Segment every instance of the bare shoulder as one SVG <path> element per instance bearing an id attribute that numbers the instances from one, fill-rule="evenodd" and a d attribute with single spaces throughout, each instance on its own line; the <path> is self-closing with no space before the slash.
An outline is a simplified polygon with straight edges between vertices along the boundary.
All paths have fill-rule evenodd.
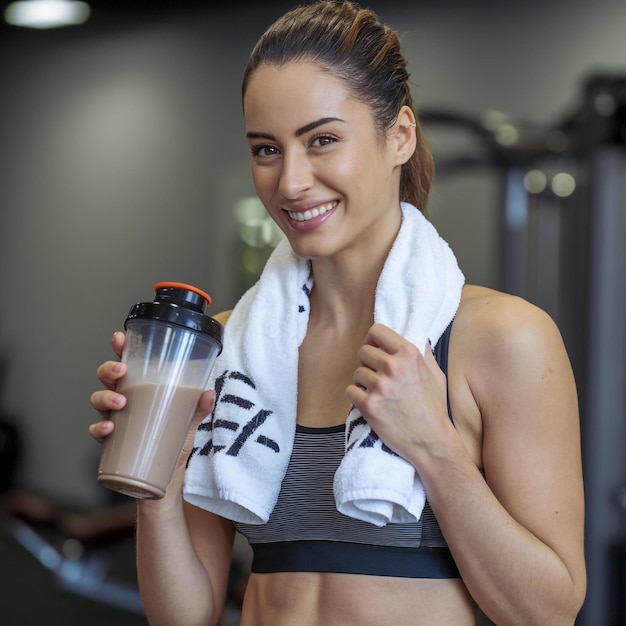
<path id="1" fill-rule="evenodd" d="M 451 335 L 448 374 L 448 386 L 454 423 L 477 466 L 484 467 L 485 437 L 486 431 L 493 422 L 503 426 L 507 417 L 532 411 L 522 406 L 526 397 L 538 397 L 537 373 L 558 370 L 565 376 L 569 376 L 569 363 L 557 328 L 545 312 L 523 299 L 481 286 L 465 285 L 461 302 L 455 317 Z"/>
<path id="2" fill-rule="evenodd" d="M 225 325 L 227 322 L 232 312 L 232 310 L 226 310 L 228 311 L 223 311 L 212 316 L 215 319 L 223 325 Z"/>
<path id="3" fill-rule="evenodd" d="M 564 349 L 559 331 L 553 320 L 546 312 L 524 299 L 481 286 L 467 285 L 464 289 L 462 299 L 455 320 L 455 340 L 472 351 L 475 356 L 482 354 L 487 355 L 492 359 L 498 357 L 505 358 L 514 354 L 518 357 L 523 354 Z"/>
<path id="4" fill-rule="evenodd" d="M 537 306 L 522 298 L 485 287 L 474 285 L 465 285 L 459 310 L 457 315 L 470 323 L 494 325 L 499 322 L 506 326 L 510 324 L 517 325 L 526 318 L 531 325 L 540 324 L 554 325 L 548 314 Z"/>
<path id="5" fill-rule="evenodd" d="M 503 424 L 503 411 L 507 416 L 538 414 L 536 403 L 543 402 L 545 406 L 554 406 L 557 401 L 567 408 L 567 412 L 575 412 L 576 391 L 570 361 L 558 327 L 546 312 L 526 300 L 483 287 L 466 286 L 453 328 L 451 346 L 461 379 L 465 381 L 478 408 L 483 426 L 496 414 L 498 423 Z"/>

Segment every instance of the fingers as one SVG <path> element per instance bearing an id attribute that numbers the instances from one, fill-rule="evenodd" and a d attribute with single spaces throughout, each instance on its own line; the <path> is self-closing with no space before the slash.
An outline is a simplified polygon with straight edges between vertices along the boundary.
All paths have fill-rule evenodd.
<path id="1" fill-rule="evenodd" d="M 395 352 L 398 348 L 405 341 L 403 337 L 387 326 L 379 323 L 375 323 L 370 328 L 364 340 L 364 345 L 369 345 L 378 348 L 380 348 L 389 353 Z"/>
<path id="2" fill-rule="evenodd" d="M 89 433 L 94 439 L 100 443 L 102 443 L 108 435 L 110 435 L 114 427 L 113 423 L 109 419 L 89 425 Z"/>
<path id="3" fill-rule="evenodd" d="M 379 372 L 385 372 L 391 375 L 399 373 L 395 370 L 402 361 L 412 362 L 421 358 L 420 352 L 416 346 L 386 326 L 379 324 L 374 324 L 369 331 L 364 344 L 359 350 L 357 355 L 361 364 L 366 367 Z"/>
<path id="4" fill-rule="evenodd" d="M 123 377 L 127 370 L 127 364 L 119 361 L 107 361 L 99 366 L 97 370 L 97 376 L 106 388 L 113 390 L 117 385 L 118 381 Z"/>
<path id="5" fill-rule="evenodd" d="M 97 376 L 107 389 L 93 392 L 90 398 L 91 406 L 103 417 L 102 421 L 91 424 L 88 429 L 89 435 L 101 444 L 113 431 L 114 425 L 110 418 L 110 412 L 123 408 L 126 403 L 126 397 L 114 391 L 118 382 L 126 372 L 126 364 L 119 361 L 107 361 L 98 367 Z M 125 339 L 125 334 L 119 331 L 113 334 L 112 347 L 117 356 L 121 357 Z"/>
<path id="6" fill-rule="evenodd" d="M 118 410 L 124 407 L 127 399 L 122 395 L 114 391 L 119 381 L 125 374 L 127 369 L 126 364 L 119 361 L 107 361 L 97 368 L 97 376 L 107 389 L 94 392 L 90 398 L 91 406 L 102 415 L 103 420 L 89 426 L 89 434 L 97 441 L 101 443 L 113 430 L 114 426 L 110 418 L 110 412 Z M 119 331 L 113 334 L 112 347 L 117 356 L 121 357 L 126 335 Z"/>
<path id="7" fill-rule="evenodd" d="M 367 391 L 363 387 L 358 384 L 349 384 L 345 391 L 345 396 L 350 404 L 358 407 L 362 406 L 367 398 Z"/>
<path id="8" fill-rule="evenodd" d="M 118 357 L 121 357 L 125 341 L 125 333 L 121 331 L 116 331 L 113 335 L 112 342 L 112 346 L 113 350 Z"/>
<path id="9" fill-rule="evenodd" d="M 104 421 L 110 423 L 111 426 L 105 427 L 112 429 L 112 424 L 110 421 L 110 412 L 122 409 L 126 403 L 126 397 L 111 390 L 101 390 L 92 393 L 90 400 L 92 407 L 98 411 L 102 417 Z M 97 429 L 97 436 L 94 436 L 91 431 L 94 424 L 90 428 L 90 434 L 100 441 L 99 437 L 108 435 L 111 432 L 102 433 L 100 428 Z"/>
<path id="10" fill-rule="evenodd" d="M 400 353 L 405 353 L 409 356 L 414 353 L 419 351 L 414 344 L 390 328 L 380 323 L 377 323 L 371 326 L 365 338 L 364 343 L 361 349 L 362 353 L 372 358 L 380 357 L 381 352 L 387 355 L 394 355 Z"/>
<path id="11" fill-rule="evenodd" d="M 118 410 L 124 407 L 126 403 L 126 399 L 123 395 L 111 390 L 100 390 L 92 393 L 90 400 L 92 407 L 102 414 L 106 414 L 110 411 Z"/>
<path id="12" fill-rule="evenodd" d="M 414 344 L 408 341 L 391 329 L 381 324 L 374 324 L 370 329 L 366 338 L 366 343 L 359 349 L 358 354 L 360 365 L 355 371 L 353 377 L 354 388 L 349 393 L 351 402 L 365 401 L 368 392 L 375 390 L 384 391 L 379 386 L 389 380 L 394 380 L 402 384 L 412 381 L 428 380 L 433 374 L 437 380 L 443 375 L 431 349 L 430 341 L 427 341 L 422 353 Z"/>
<path id="13" fill-rule="evenodd" d="M 374 387 L 379 376 L 377 368 L 367 365 L 363 365 L 356 369 L 353 375 L 353 384 L 362 389 L 366 390 Z"/>

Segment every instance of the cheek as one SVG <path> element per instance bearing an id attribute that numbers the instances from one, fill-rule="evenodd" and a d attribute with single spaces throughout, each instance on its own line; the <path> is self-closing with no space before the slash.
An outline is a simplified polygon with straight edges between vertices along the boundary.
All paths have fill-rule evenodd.
<path id="1" fill-rule="evenodd" d="M 315 163 L 314 173 L 317 180 L 332 187 L 342 187 L 346 184 L 353 185 L 359 178 L 363 176 L 362 161 L 358 154 L 344 151 L 323 160 Z"/>
<path id="2" fill-rule="evenodd" d="M 342 154 L 341 158 L 333 159 L 324 169 L 324 176 L 320 173 L 318 179 L 324 177 L 329 185 L 339 188 L 345 193 L 351 195 L 358 194 L 363 187 L 367 187 L 367 183 L 371 180 L 373 173 L 371 170 L 372 166 L 372 162 L 368 160 L 367 156 L 357 152 L 351 151 L 352 152 Z"/>
<path id="3" fill-rule="evenodd" d="M 360 143 L 356 143 L 351 146 L 349 150 L 344 150 L 333 159 L 332 167 L 334 171 L 346 177 L 355 176 L 362 176 L 370 174 L 372 169 L 377 169 L 377 163 L 380 159 L 379 150 L 373 150 L 371 145 Z"/>

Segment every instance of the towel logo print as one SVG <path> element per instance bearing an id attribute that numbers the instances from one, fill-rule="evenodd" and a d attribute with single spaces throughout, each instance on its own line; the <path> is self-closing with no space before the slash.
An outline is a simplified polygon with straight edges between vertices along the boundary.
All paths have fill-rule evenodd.
<path id="1" fill-rule="evenodd" d="M 310 296 L 311 292 L 309 284 L 306 283 L 302 285 L 302 292 L 306 295 L 307 299 L 307 305 L 310 298 Z M 298 312 L 301 313 L 307 312 L 308 309 L 307 306 L 300 304 L 298 308 Z"/>
<path id="2" fill-rule="evenodd" d="M 389 448 L 369 426 L 366 420 L 360 415 L 351 418 L 348 428 L 347 437 L 348 444 L 346 448 L 346 454 L 354 449 L 373 448 L 380 442 L 381 450 L 393 456 L 399 456 L 394 451 Z"/>
<path id="3" fill-rule="evenodd" d="M 214 409 L 208 421 L 201 423 L 198 430 L 209 432 L 209 438 L 203 447 L 195 447 L 192 451 L 190 457 L 196 454 L 207 456 L 211 453 L 223 453 L 229 456 L 238 456 L 245 444 L 249 441 L 265 446 L 276 453 L 280 453 L 280 447 L 276 441 L 262 434 L 253 437 L 272 413 L 271 410 L 261 409 L 246 422 L 242 423 L 235 418 L 255 408 L 255 403 L 238 393 L 230 393 L 230 387 L 235 387 L 235 391 L 243 385 L 244 390 L 256 390 L 254 382 L 246 375 L 238 371 L 231 371 L 225 370 L 215 381 L 216 400 Z M 214 435 L 218 429 L 233 435 L 229 445 L 214 443 Z M 214 418 L 217 406 L 221 405 L 220 414 L 231 418 Z"/>

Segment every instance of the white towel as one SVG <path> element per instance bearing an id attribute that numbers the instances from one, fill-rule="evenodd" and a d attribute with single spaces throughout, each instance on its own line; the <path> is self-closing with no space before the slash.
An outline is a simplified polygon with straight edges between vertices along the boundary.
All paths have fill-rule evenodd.
<path id="1" fill-rule="evenodd" d="M 292 450 L 297 409 L 298 349 L 306 333 L 312 280 L 309 262 L 296 256 L 284 239 L 272 253 L 259 280 L 237 303 L 225 328 L 223 351 L 216 362 L 210 382 L 217 392 L 215 409 L 199 427 L 185 477 L 184 496 L 192 504 L 236 521 L 254 524 L 265 523 L 273 510 Z M 402 202 L 402 225 L 380 276 L 376 292 L 374 320 L 390 327 L 423 350 L 428 340 L 434 345 L 455 315 L 460 299 L 464 278 L 449 247 L 426 218 L 413 206 Z M 418 521 L 424 505 L 425 495 L 415 469 L 407 462 L 387 449 L 353 407 L 346 422 L 346 454 L 336 473 L 334 489 L 338 510 L 353 517 L 381 526 L 389 522 Z"/>

